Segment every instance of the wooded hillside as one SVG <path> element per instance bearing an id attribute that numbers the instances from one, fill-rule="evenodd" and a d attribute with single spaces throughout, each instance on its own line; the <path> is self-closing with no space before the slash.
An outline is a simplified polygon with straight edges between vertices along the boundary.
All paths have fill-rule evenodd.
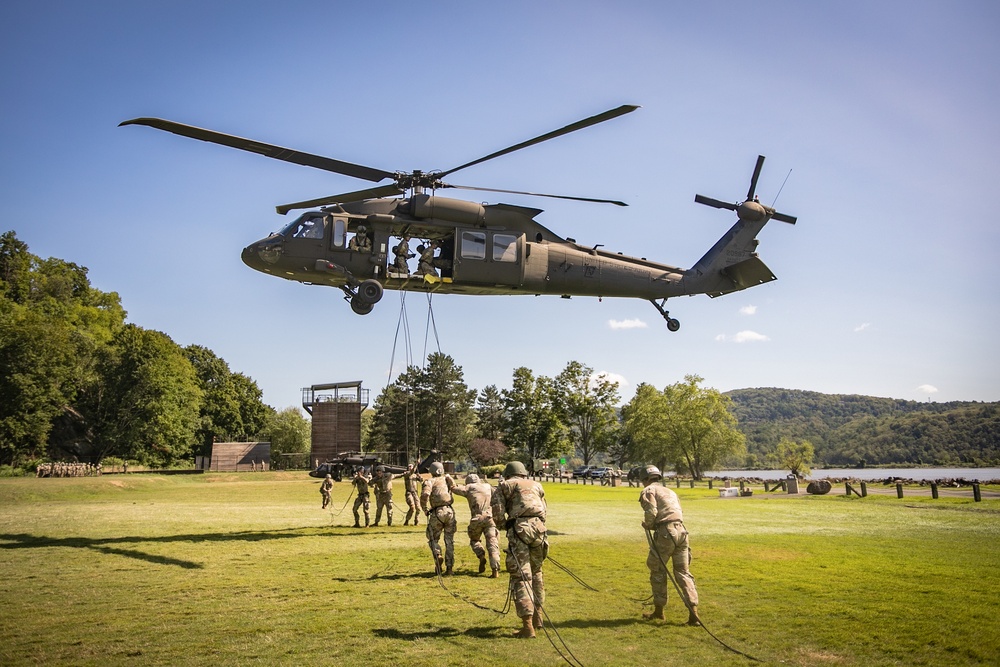
<path id="1" fill-rule="evenodd" d="M 747 466 L 767 466 L 767 456 L 775 450 L 780 439 L 809 440 L 814 446 L 818 465 L 842 466 L 910 464 L 975 466 L 1000 464 L 1000 403 L 961 402 L 931 403 L 855 395 L 831 395 L 808 391 L 773 388 L 738 389 L 727 393 L 733 402 L 732 410 L 747 438 Z"/>

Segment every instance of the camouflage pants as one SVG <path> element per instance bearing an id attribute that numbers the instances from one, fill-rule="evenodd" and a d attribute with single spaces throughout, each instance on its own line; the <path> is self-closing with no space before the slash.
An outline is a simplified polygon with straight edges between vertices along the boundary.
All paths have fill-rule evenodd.
<path id="1" fill-rule="evenodd" d="M 688 570 L 691 558 L 688 540 L 688 534 L 682 522 L 669 522 L 652 531 L 653 543 L 648 555 L 646 564 L 650 572 L 649 578 L 652 590 L 654 605 L 666 606 L 668 589 L 665 563 L 672 558 L 673 575 L 690 605 L 698 605 L 698 597 L 694 579 Z"/>
<path id="2" fill-rule="evenodd" d="M 368 526 L 370 522 L 370 502 L 368 494 L 362 494 L 357 496 L 353 505 L 353 512 L 356 526 L 360 524 L 358 508 L 363 506 L 363 508 L 365 519 L 365 526 Z"/>
<path id="3" fill-rule="evenodd" d="M 444 557 L 445 567 L 450 570 L 454 564 L 454 537 L 457 527 L 453 509 L 449 506 L 442 506 L 431 510 L 428 519 L 426 534 L 431 552 L 435 559 L 441 556 L 441 549 L 439 541 L 443 532 L 445 548 Z"/>
<path id="4" fill-rule="evenodd" d="M 322 509 L 325 509 L 329 504 L 331 500 L 331 495 L 329 491 L 321 491 L 322 501 Z"/>
<path id="5" fill-rule="evenodd" d="M 381 519 L 383 508 L 386 511 L 387 523 L 390 527 L 392 525 L 393 507 L 391 494 L 376 494 L 376 504 L 377 506 L 375 518 L 375 524 L 378 525 Z"/>
<path id="6" fill-rule="evenodd" d="M 408 508 L 405 523 L 408 523 L 412 517 L 414 521 L 414 525 L 418 525 L 418 518 L 420 513 L 419 496 L 418 492 L 414 491 L 407 491 L 405 497 Z"/>
<path id="7" fill-rule="evenodd" d="M 470 542 L 470 546 L 478 558 L 488 557 L 490 567 L 495 571 L 500 570 L 499 550 L 498 531 L 491 517 L 471 519 L 467 531 Z M 486 544 L 485 548 L 480 540 L 484 538 Z"/>
<path id="8" fill-rule="evenodd" d="M 545 524 L 539 517 L 517 519 L 514 527 L 507 531 L 508 548 L 506 554 L 506 568 L 510 575 L 510 585 L 518 617 L 522 619 L 532 617 L 536 609 L 541 609 L 544 605 L 545 597 L 542 567 L 548 551 Z"/>

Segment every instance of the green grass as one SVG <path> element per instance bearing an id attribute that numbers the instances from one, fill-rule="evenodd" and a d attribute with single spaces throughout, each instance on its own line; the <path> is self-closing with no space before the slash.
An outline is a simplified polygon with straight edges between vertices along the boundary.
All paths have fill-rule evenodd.
<path id="1" fill-rule="evenodd" d="M 509 639 L 518 619 L 477 609 L 439 588 L 421 527 L 403 527 L 399 509 L 393 528 L 354 530 L 349 505 L 338 515 L 351 490 L 345 483 L 335 485 L 332 512 L 321 510 L 317 481 L 300 472 L 185 476 L 138 475 L 67 479 L 8 478 L 0 481 L 0 664 L 137 665 L 221 664 L 228 665 L 546 665 L 565 664 L 544 636 L 532 642 Z M 723 641 L 772 665 L 997 665 L 1000 648 L 996 617 L 1000 592 L 1000 499 L 865 497 L 756 495 L 750 498 L 720 499 L 716 490 L 678 488 L 692 537 L 693 565 L 706 626 Z M 547 611 L 566 644 L 583 665 L 753 665 L 718 645 L 704 630 L 683 625 L 687 613 L 672 590 L 665 623 L 642 621 L 640 600 L 650 594 L 637 489 L 547 484 L 551 555 L 600 592 L 588 591 L 551 564 L 546 564 Z M 445 582 L 453 593 L 497 610 L 504 606 L 507 583 L 475 575 L 477 563 L 463 535 L 468 513 L 462 502 L 456 545 L 456 575 Z M 400 487 L 394 501 L 404 507 Z"/>

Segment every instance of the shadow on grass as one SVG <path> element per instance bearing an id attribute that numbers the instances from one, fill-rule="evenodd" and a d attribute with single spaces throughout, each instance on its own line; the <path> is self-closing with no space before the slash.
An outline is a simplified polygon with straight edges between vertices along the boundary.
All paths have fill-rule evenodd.
<path id="1" fill-rule="evenodd" d="M 348 536 L 348 533 L 336 533 L 331 535 L 328 530 L 311 527 L 293 528 L 270 531 L 249 531 L 226 533 L 213 533 L 159 536 L 128 536 L 105 538 L 90 538 L 80 537 L 58 538 L 24 533 L 10 534 L 0 533 L 0 549 L 72 548 L 77 549 L 91 549 L 102 553 L 122 556 L 157 564 L 175 566 L 187 569 L 202 569 L 204 564 L 193 561 L 173 558 L 125 548 L 117 548 L 111 545 L 131 545 L 143 543 L 172 543 L 177 542 L 206 543 L 240 541 L 251 542 L 319 536 L 327 537 Z"/>
<path id="2" fill-rule="evenodd" d="M 510 635 L 509 628 L 493 627 L 472 627 L 464 630 L 448 627 L 416 631 L 405 631 L 394 628 L 375 628 L 371 631 L 376 637 L 384 639 L 395 639 L 409 641 L 425 638 L 433 639 L 437 638 L 465 636 L 483 639 L 494 639 Z"/>

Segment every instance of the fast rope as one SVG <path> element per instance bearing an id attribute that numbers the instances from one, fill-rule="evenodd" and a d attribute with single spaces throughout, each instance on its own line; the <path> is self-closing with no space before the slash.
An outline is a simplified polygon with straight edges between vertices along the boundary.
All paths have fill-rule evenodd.
<path id="1" fill-rule="evenodd" d="M 650 530 L 646 528 L 645 532 L 650 549 L 656 554 L 668 578 L 671 582 L 690 613 L 694 615 L 700 625 L 712 639 L 728 650 L 732 652 L 756 662 L 762 662 L 760 659 L 738 650 L 728 645 L 711 632 L 700 617 L 694 613 L 690 602 L 672 574 L 657 546 Z"/>
<path id="2" fill-rule="evenodd" d="M 427 351 L 427 345 L 429 332 L 433 328 L 434 335 L 438 353 L 441 353 L 440 341 L 438 335 L 432 307 L 432 299 L 433 293 L 429 291 L 427 293 L 428 313 L 427 322 L 425 326 L 425 333 L 423 357 L 426 360 L 428 356 Z"/>
<path id="3" fill-rule="evenodd" d="M 335 511 L 331 510 L 331 524 L 333 523 L 334 519 L 340 515 L 346 508 L 348 504 L 353 496 L 355 489 L 353 483 L 352 485 L 351 491 L 347 499 L 344 504 L 339 510 Z"/>
<path id="4" fill-rule="evenodd" d="M 541 611 L 546 621 L 541 627 L 547 639 L 560 657 L 572 667 L 584 667 L 583 663 L 574 655 L 559 633 L 556 627 L 552 622 L 544 606 L 539 606 L 535 599 L 531 580 L 525 577 L 524 570 L 513 549 L 508 538 L 508 548 L 505 553 L 511 556 L 521 575 L 521 582 L 528 594 L 534 608 Z M 565 650 L 565 654 L 555 642 L 549 632 L 549 626 L 553 633 Z M 513 579 L 509 591 L 509 596 L 513 597 Z M 515 536 L 523 541 L 517 534 L 515 529 Z"/>

